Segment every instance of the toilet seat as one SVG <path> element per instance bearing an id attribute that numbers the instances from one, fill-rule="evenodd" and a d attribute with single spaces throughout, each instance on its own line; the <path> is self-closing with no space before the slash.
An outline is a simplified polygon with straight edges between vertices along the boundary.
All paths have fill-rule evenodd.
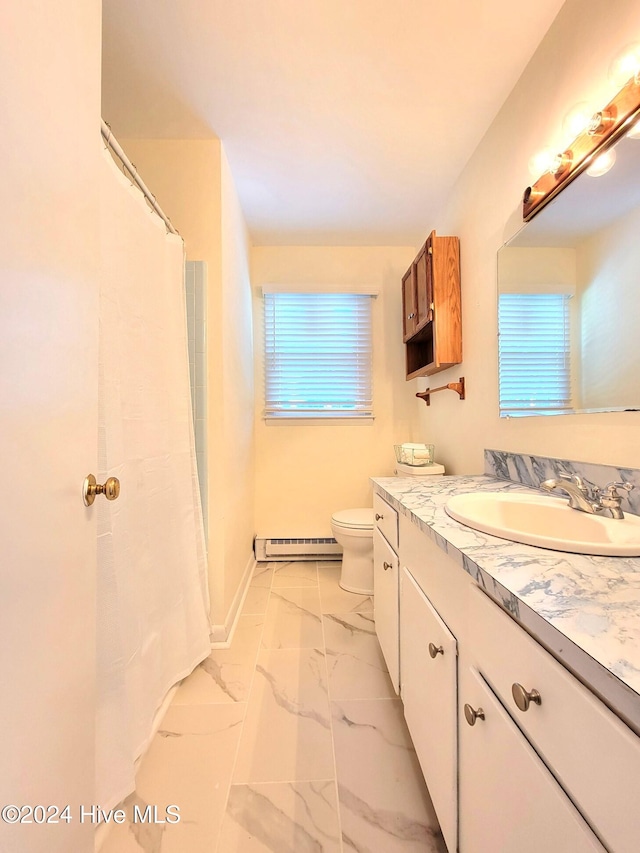
<path id="1" fill-rule="evenodd" d="M 332 522 L 336 525 L 343 528 L 358 530 L 373 530 L 374 522 L 374 514 L 372 508 L 361 508 L 338 511 L 332 517 Z"/>

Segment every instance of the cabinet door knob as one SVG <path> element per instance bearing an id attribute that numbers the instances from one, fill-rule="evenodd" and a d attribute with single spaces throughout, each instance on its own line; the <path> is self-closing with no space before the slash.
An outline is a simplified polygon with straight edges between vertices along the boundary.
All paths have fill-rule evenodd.
<path id="1" fill-rule="evenodd" d="M 541 706 L 541 697 L 539 692 L 535 688 L 528 692 L 520 683 L 514 683 L 512 686 L 512 695 L 516 705 L 521 711 L 526 712 L 529 708 L 531 702 Z"/>
<path id="2" fill-rule="evenodd" d="M 467 723 L 471 726 L 475 726 L 476 720 L 485 720 L 484 710 L 481 707 L 475 710 L 468 704 L 464 704 L 464 712 Z"/>
<path id="3" fill-rule="evenodd" d="M 444 650 L 442 646 L 437 646 L 433 643 L 429 643 L 428 647 L 429 653 L 432 659 L 436 658 L 438 654 L 444 654 Z"/>
<path id="4" fill-rule="evenodd" d="M 383 519 L 384 517 L 383 515 L 376 513 L 375 516 L 375 520 L 378 521 Z"/>
<path id="5" fill-rule="evenodd" d="M 407 319 L 410 320 L 414 318 L 415 316 L 415 312 L 413 312 L 407 315 Z"/>
<path id="6" fill-rule="evenodd" d="M 392 568 L 392 564 L 387 562 L 383 562 L 383 569 L 386 571 Z"/>

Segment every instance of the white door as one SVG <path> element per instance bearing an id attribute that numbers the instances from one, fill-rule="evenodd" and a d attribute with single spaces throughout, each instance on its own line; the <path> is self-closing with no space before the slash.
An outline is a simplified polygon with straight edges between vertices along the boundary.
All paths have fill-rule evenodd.
<path id="1" fill-rule="evenodd" d="M 0 389 L 1 504 L 0 527 L 0 810 L 0 850 L 27 853 L 84 853 L 93 849 L 91 818 L 82 823 L 80 808 L 92 805 L 94 781 L 96 507 L 85 508 L 80 491 L 84 477 L 95 470 L 97 457 L 98 205 L 96 178 L 100 152 L 100 3 L 79 3 L 75 0 L 47 3 L 28 1 L 1 5 L 0 98 L 3 125 L 0 137 Z"/>

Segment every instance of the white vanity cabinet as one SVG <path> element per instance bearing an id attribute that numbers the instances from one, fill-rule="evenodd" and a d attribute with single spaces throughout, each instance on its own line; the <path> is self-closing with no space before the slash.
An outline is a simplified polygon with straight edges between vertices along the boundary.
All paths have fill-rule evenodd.
<path id="1" fill-rule="evenodd" d="M 401 579 L 398 626 L 401 695 L 407 724 L 440 822 L 449 853 L 619 853 L 636 853 L 640 848 L 640 810 L 637 805 L 640 786 L 640 738 L 483 591 L 474 578 L 407 515 L 398 514 L 398 553 L 377 530 L 376 574 L 382 573 L 375 597 L 389 595 L 389 602 L 376 601 L 376 621 L 381 643 L 393 649 L 392 622 L 394 603 L 392 577 Z M 393 569 L 378 567 L 385 554 Z"/>
<path id="2" fill-rule="evenodd" d="M 457 850 L 458 795 L 457 790 L 457 641 L 407 568 L 401 568 L 400 610 L 402 623 L 401 638 L 402 684 L 401 693 L 406 721 L 439 821 L 444 838 L 449 850 Z"/>
<path id="3" fill-rule="evenodd" d="M 374 561 L 374 619 L 378 638 L 394 689 L 398 694 L 400 687 L 399 638 L 399 561 L 397 553 L 398 541 L 398 512 L 378 495 L 374 494 L 374 523 L 373 539 Z"/>
<path id="4" fill-rule="evenodd" d="M 468 575 L 458 569 L 442 551 L 404 515 L 399 517 L 399 545 L 401 580 L 400 612 L 401 664 L 401 693 L 406 721 L 436 812 L 448 850 L 453 853 L 458 850 L 458 698 L 457 675 L 459 663 L 458 653 L 460 645 L 464 645 L 467 621 L 466 610 L 468 587 L 473 583 Z"/>
<path id="5" fill-rule="evenodd" d="M 604 848 L 509 716 L 479 673 L 472 668 L 460 674 L 460 701 L 464 703 L 460 721 L 460 853 L 563 853 L 607 853 Z"/>
<path id="6" fill-rule="evenodd" d="M 593 826 L 605 845 L 616 853 L 636 853 L 640 848 L 640 810 L 637 805 L 640 786 L 640 739 L 593 694 L 530 636 L 479 588 L 473 587 L 470 594 L 469 613 L 474 639 L 472 653 L 483 676 L 517 725 L 581 812 Z"/>

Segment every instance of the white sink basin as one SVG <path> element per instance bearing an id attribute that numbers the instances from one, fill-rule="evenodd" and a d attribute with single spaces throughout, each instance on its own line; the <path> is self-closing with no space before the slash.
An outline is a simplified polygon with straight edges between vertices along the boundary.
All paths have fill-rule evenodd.
<path id="1" fill-rule="evenodd" d="M 445 505 L 446 512 L 454 519 L 469 527 L 512 541 L 560 551 L 603 556 L 640 556 L 640 517 L 628 514 L 621 520 L 586 513 L 570 508 L 566 499 L 540 495 L 503 492 L 475 492 L 454 496 Z"/>

